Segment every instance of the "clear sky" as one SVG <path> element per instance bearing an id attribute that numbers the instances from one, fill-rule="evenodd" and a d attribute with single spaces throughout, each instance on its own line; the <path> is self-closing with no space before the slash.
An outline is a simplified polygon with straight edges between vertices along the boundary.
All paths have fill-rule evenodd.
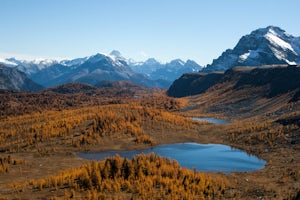
<path id="1" fill-rule="evenodd" d="M 0 0 L 0 25 L 1 29 L 0 40 L 0 58 L 15 56 L 20 59 L 47 58 L 68 58 L 83 57 L 99 53 L 108 53 L 115 49 L 120 51 L 124 57 L 140 61 L 152 57 L 164 62 L 177 58 L 185 59 L 192 59 L 202 65 L 210 64 L 213 59 L 218 57 L 226 48 L 233 48 L 241 37 L 256 29 L 273 25 L 278 26 L 295 36 L 300 36 L 299 16 L 300 0 L 253 0 L 249 1 L 237 0 Z"/>

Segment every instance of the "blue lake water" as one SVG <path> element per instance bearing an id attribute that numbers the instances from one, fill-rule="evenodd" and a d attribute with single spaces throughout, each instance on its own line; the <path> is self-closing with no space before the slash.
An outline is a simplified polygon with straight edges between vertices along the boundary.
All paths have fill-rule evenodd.
<path id="1" fill-rule="evenodd" d="M 131 159 L 137 154 L 141 154 L 142 153 L 147 154 L 152 152 L 163 157 L 170 158 L 178 161 L 181 166 L 191 169 L 196 169 L 197 171 L 212 172 L 222 172 L 226 173 L 237 172 L 243 172 L 257 170 L 264 168 L 266 162 L 252 155 L 249 155 L 245 152 L 240 150 L 234 149 L 229 146 L 218 144 L 209 144 L 187 143 L 178 143 L 176 144 L 171 144 L 159 145 L 153 148 L 149 149 L 142 150 L 122 151 L 109 151 L 86 153 L 79 153 L 78 156 L 85 159 L 94 160 L 103 160 L 108 157 L 118 154 L 122 157 L 125 157 Z"/>
<path id="2" fill-rule="evenodd" d="M 226 124 L 230 122 L 231 121 L 225 120 L 214 118 L 206 118 L 194 117 L 191 119 L 201 121 L 206 121 L 210 123 L 221 124 Z"/>

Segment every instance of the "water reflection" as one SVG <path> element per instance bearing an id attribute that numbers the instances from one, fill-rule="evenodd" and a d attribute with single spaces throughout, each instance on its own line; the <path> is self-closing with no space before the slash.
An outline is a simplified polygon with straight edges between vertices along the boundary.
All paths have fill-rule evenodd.
<path id="1" fill-rule="evenodd" d="M 231 121 L 225 120 L 214 118 L 206 118 L 194 117 L 191 119 L 201 121 L 206 121 L 210 123 L 221 124 L 226 124 L 230 122 Z"/>

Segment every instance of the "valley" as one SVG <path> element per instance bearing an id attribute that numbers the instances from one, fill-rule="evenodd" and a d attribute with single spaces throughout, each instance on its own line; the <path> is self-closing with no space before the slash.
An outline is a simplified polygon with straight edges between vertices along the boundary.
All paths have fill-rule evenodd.
<path id="1" fill-rule="evenodd" d="M 270 98 L 262 89 L 266 85 L 256 88 L 242 87 L 237 90 L 233 89 L 234 85 L 229 80 L 210 87 L 207 91 L 197 95 L 180 98 L 167 97 L 163 91 L 142 88 L 137 89 L 112 88 L 100 89 L 79 84 L 70 84 L 44 92 L 6 92 L 1 94 L 6 98 L 1 115 L 0 145 L 1 149 L 0 199 L 71 199 L 75 198 L 94 199 L 130 199 L 159 198 L 174 199 L 256 199 L 260 198 L 279 199 L 297 199 L 299 195 L 300 172 L 299 129 L 298 119 L 299 115 L 299 100 L 292 100 L 297 90 L 289 90 Z M 157 156 L 151 155 L 139 156 L 132 160 L 125 160 L 117 156 L 98 162 L 85 160 L 77 157 L 76 153 L 112 150 L 124 150 L 143 149 L 162 144 L 182 143 L 181 142 L 224 144 L 243 150 L 266 161 L 265 169 L 249 172 L 235 172 L 230 174 L 197 172 L 182 168 L 176 164 Z M 228 124 L 215 124 L 190 119 L 192 117 L 213 117 L 230 120 Z M 126 175 L 122 167 L 128 161 L 133 171 Z M 110 175 L 105 175 L 106 167 L 110 163 Z M 230 80 L 235 82 L 242 79 L 232 76 Z M 192 187 L 193 183 L 206 183 Z M 191 182 L 184 187 L 184 180 Z M 98 179 L 92 173 L 100 173 Z M 173 172 L 179 178 L 175 182 Z M 113 163 L 118 163 L 115 169 Z"/>

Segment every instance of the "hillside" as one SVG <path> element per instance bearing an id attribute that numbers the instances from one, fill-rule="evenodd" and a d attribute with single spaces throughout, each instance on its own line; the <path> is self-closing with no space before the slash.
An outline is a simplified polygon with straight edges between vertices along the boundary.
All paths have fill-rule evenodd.
<path id="1" fill-rule="evenodd" d="M 168 96 L 179 97 L 188 96 L 203 93 L 210 88 L 210 91 L 220 88 L 224 89 L 226 85 L 231 87 L 226 90 L 233 92 L 237 92 L 241 90 L 255 90 L 263 97 L 270 98 L 282 94 L 291 94 L 290 101 L 297 101 L 300 86 L 300 82 L 298 78 L 300 74 L 300 66 L 280 65 L 269 65 L 271 66 L 251 67 L 236 67 L 228 70 L 224 73 L 200 73 L 186 74 L 184 75 L 173 83 L 167 92 Z"/>
<path id="2" fill-rule="evenodd" d="M 167 91 L 167 95 L 174 97 L 180 97 L 189 96 L 197 94 L 204 92 L 209 88 L 219 82 L 222 77 L 223 77 L 223 73 L 209 73 L 197 72 L 199 73 L 195 73 L 183 74 L 180 78 L 176 79 Z"/>
<path id="3" fill-rule="evenodd" d="M 209 78 L 209 74 L 196 74 L 191 78 L 191 75 L 185 75 L 174 82 L 167 92 L 171 96 L 175 97 L 190 96 L 186 91 L 190 91 L 185 88 L 197 88 L 194 92 L 194 96 L 189 97 L 193 108 L 201 108 L 201 110 L 210 113 L 222 113 L 229 117 L 238 116 L 242 116 L 247 117 L 263 115 L 278 116 L 294 111 L 293 108 L 299 100 L 300 86 L 300 82 L 298 78 L 300 74 L 300 66 L 277 65 L 275 66 L 251 67 L 236 67 L 228 70 L 219 77 L 219 81 L 217 81 L 207 87 L 197 87 L 196 83 Z M 184 81 L 184 86 L 180 85 Z M 190 77 L 189 79 L 183 79 L 187 77 Z M 212 79 L 211 82 L 216 80 Z"/>

